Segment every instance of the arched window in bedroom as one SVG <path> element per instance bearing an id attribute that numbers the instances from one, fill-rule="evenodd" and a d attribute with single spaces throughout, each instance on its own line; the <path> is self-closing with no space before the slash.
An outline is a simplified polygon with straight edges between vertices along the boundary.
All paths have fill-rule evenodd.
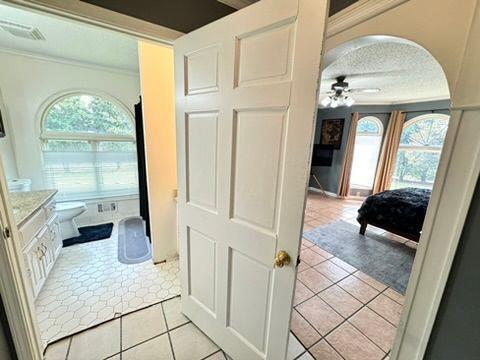
<path id="1" fill-rule="evenodd" d="M 371 116 L 365 116 L 358 121 L 355 142 L 350 183 L 351 189 L 371 190 L 373 187 L 382 139 L 383 131 L 383 124 L 377 117 Z"/>
<path id="2" fill-rule="evenodd" d="M 449 117 L 448 115 L 432 113 L 432 114 L 421 115 L 405 122 L 404 128 L 402 132 L 395 170 L 391 188 L 395 189 L 409 187 L 425 188 L 432 189 L 439 163 L 440 157 L 448 127 Z"/>

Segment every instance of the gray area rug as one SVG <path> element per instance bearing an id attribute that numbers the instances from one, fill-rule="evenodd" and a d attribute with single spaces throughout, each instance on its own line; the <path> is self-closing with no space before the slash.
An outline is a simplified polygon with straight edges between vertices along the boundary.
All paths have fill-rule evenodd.
<path id="1" fill-rule="evenodd" d="M 129 217 L 119 221 L 118 248 L 118 259 L 121 263 L 128 264 L 134 264 L 146 261 L 152 257 L 150 239 L 145 235 L 145 223 L 141 217 Z"/>
<path id="2" fill-rule="evenodd" d="M 359 228 L 352 224 L 342 221 L 338 221 L 333 223 L 313 229 L 303 234 L 305 238 L 315 243 L 323 249 L 381 282 L 393 288 L 399 292 L 405 294 L 409 279 L 415 255 L 415 250 L 402 244 L 396 243 L 381 236 L 368 231 L 367 229 L 366 236 L 359 235 Z"/>

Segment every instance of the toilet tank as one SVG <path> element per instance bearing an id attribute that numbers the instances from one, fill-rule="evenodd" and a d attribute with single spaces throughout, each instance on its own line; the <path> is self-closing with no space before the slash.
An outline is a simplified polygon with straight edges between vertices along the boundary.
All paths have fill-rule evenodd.
<path id="1" fill-rule="evenodd" d="M 20 192 L 31 191 L 31 179 L 11 179 L 7 181 L 9 191 L 12 192 Z"/>

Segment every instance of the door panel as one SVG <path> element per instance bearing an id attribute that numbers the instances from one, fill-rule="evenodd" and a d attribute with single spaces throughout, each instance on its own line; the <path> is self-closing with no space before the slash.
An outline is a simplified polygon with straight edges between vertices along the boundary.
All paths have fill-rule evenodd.
<path id="1" fill-rule="evenodd" d="M 295 29 L 294 18 L 291 18 L 286 25 L 281 22 L 276 24 L 271 27 L 263 28 L 248 34 L 242 35 L 237 38 L 235 64 L 236 79 L 235 86 L 264 85 L 275 82 L 287 81 L 291 79 L 291 70 L 293 51 L 293 42 Z"/>
<path id="2" fill-rule="evenodd" d="M 188 230 L 188 241 L 189 267 L 189 296 L 195 300 L 215 317 L 215 281 L 216 263 L 215 258 L 216 248 L 216 244 L 214 240 L 190 227 Z"/>
<path id="3" fill-rule="evenodd" d="M 218 146 L 217 141 L 217 134 L 218 112 L 211 112 L 209 113 L 191 113 L 186 115 L 186 123 L 185 127 L 186 131 L 187 164 L 187 202 L 193 206 L 199 207 L 211 212 L 216 213 L 217 209 L 217 153 Z M 199 147 L 204 150 L 198 151 Z"/>
<path id="4" fill-rule="evenodd" d="M 266 109 L 248 111 L 236 111 L 233 120 L 233 144 L 234 148 L 232 160 L 233 171 L 231 180 L 233 184 L 233 191 L 232 195 L 233 209 L 231 219 L 242 223 L 246 226 L 256 227 L 260 230 L 272 235 L 276 234 L 277 207 L 279 191 L 279 184 L 281 180 L 281 170 L 283 163 L 284 133 L 284 127 L 286 116 L 286 110 Z"/>
<path id="5" fill-rule="evenodd" d="M 272 271 L 271 267 L 231 248 L 229 273 L 231 286 L 228 298 L 229 299 L 228 308 L 229 320 L 227 325 L 235 336 L 241 337 L 245 343 L 252 347 L 261 351 L 265 351 L 271 293 L 271 281 Z"/>
<path id="6" fill-rule="evenodd" d="M 264 0 L 180 38 L 175 43 L 177 140 L 179 193 L 178 213 L 182 290 L 182 309 L 203 331 L 236 360 L 281 359 L 285 357 L 296 272 L 295 260 L 283 268 L 274 268 L 275 255 L 280 250 L 286 250 L 294 260 L 298 256 L 316 110 L 320 60 L 327 4 L 327 0 Z"/>

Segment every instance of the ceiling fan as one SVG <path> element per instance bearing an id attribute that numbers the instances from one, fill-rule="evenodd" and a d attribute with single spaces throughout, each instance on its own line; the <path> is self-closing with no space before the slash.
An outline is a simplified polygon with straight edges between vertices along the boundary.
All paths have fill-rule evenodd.
<path id="1" fill-rule="evenodd" d="M 322 106 L 327 107 L 335 108 L 339 106 L 351 106 L 356 102 L 351 95 L 353 93 L 375 93 L 381 90 L 378 88 L 359 88 L 353 89 L 349 88 L 349 83 L 345 81 L 346 76 L 339 76 L 336 78 L 337 82 L 331 85 L 331 89 L 326 94 L 328 95 L 321 102 Z"/>

